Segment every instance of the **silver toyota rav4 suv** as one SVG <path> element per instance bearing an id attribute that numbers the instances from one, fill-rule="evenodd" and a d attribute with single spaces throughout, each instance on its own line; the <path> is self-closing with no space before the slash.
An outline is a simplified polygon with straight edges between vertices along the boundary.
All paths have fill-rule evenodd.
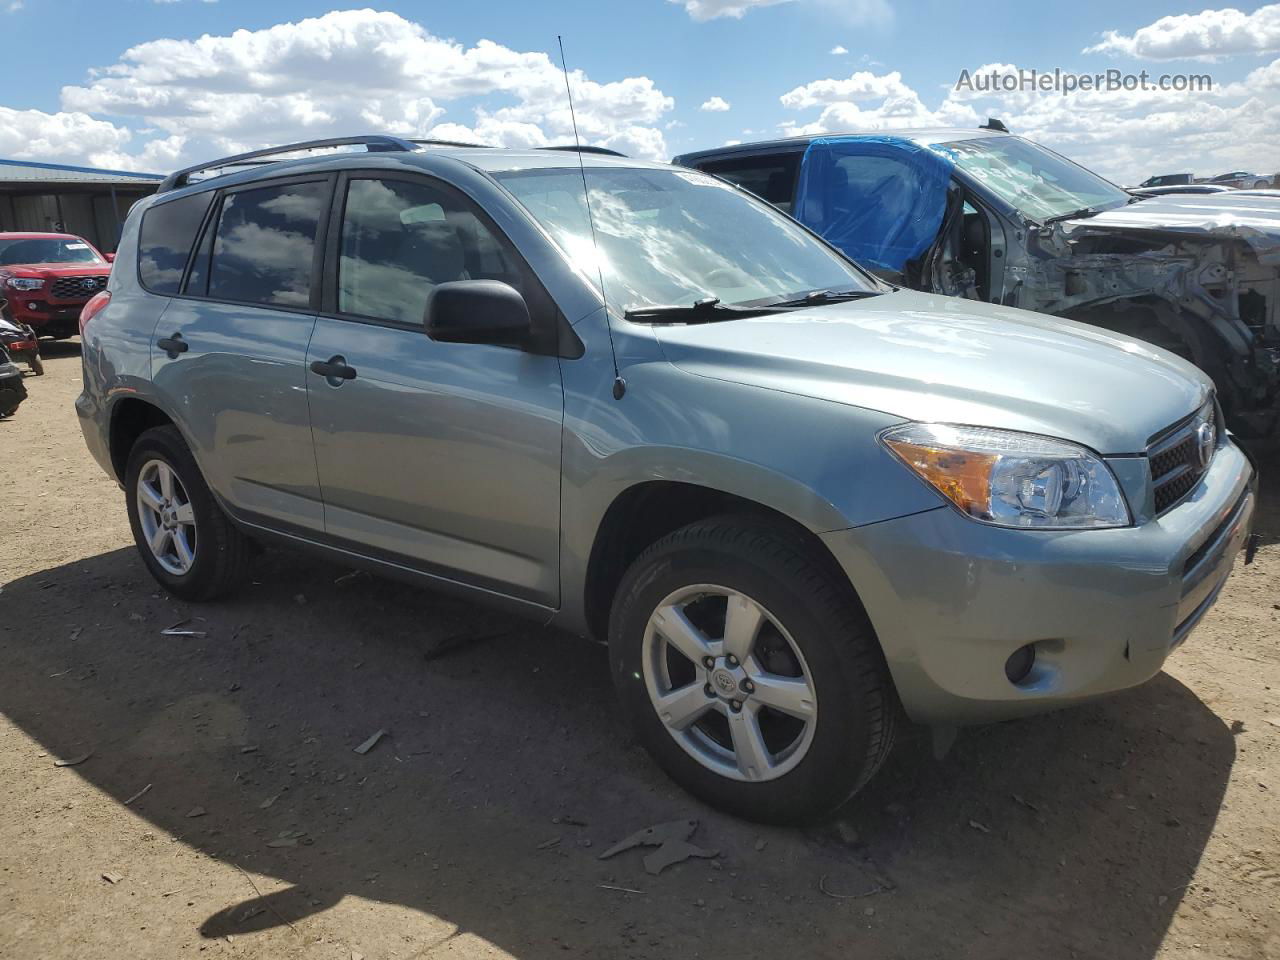
<path id="1" fill-rule="evenodd" d="M 884 762 L 901 716 L 942 730 L 1075 704 L 1149 679 L 1213 604 L 1248 536 L 1257 490 L 1252 463 L 1223 428 L 1210 381 L 1192 365 L 1145 343 L 1068 321 L 990 304 L 899 290 L 873 277 L 767 203 L 704 173 L 587 152 L 469 148 L 368 137 L 321 142 L 368 147 L 275 162 L 254 154 L 175 174 L 129 214 L 108 288 L 84 310 L 84 390 L 76 403 L 90 451 L 121 485 L 142 560 L 167 591 L 194 601 L 225 595 L 247 573 L 253 540 L 311 548 L 339 562 L 463 594 L 608 642 L 616 689 L 642 743 L 673 778 L 700 798 L 746 817 L 785 823 L 822 816 L 850 797 Z"/>

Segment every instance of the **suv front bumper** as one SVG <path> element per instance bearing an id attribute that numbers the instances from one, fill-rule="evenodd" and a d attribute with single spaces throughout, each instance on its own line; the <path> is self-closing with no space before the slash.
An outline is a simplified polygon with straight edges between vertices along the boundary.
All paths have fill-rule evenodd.
<path id="1" fill-rule="evenodd" d="M 1193 495 L 1163 516 L 1132 528 L 1052 532 L 998 528 L 978 523 L 947 507 L 871 525 L 824 534 L 823 539 L 854 584 L 875 627 L 904 709 L 916 722 L 953 725 L 987 722 L 1053 709 L 1136 685 L 1152 677 L 1212 606 L 1248 536 L 1256 502 L 1256 474 L 1248 458 L 1232 443 L 1223 444 Z M 1026 678 L 1015 684 L 1007 678 L 1004 665 L 1013 652 L 1034 643 L 1035 662 Z"/>

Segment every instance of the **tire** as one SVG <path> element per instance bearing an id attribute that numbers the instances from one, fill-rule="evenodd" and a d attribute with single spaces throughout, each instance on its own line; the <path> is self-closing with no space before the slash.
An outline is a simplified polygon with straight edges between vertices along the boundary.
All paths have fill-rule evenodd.
<path id="1" fill-rule="evenodd" d="M 187 601 L 213 600 L 229 593 L 243 580 L 249 568 L 250 542 L 229 520 L 213 496 L 180 433 L 173 425 L 148 429 L 136 441 L 128 456 L 125 485 L 128 514 L 136 545 L 151 575 L 169 592 Z M 169 508 L 159 511 L 142 506 L 141 481 L 154 492 L 161 492 L 164 470 L 171 472 L 173 494 Z M 174 524 L 164 548 L 158 551 L 150 547 L 148 529 L 155 530 L 166 517 Z M 178 549 L 179 535 L 187 548 L 185 554 Z"/>
<path id="2" fill-rule="evenodd" d="M 42 361 L 38 354 L 34 354 L 30 359 L 29 364 L 31 370 L 35 376 L 43 376 L 45 372 Z"/>
<path id="3" fill-rule="evenodd" d="M 693 523 L 659 540 L 634 561 L 621 580 L 611 613 L 609 636 L 611 670 L 623 710 L 643 746 L 674 781 L 707 803 L 749 820 L 782 824 L 814 822 L 831 813 L 857 792 L 882 765 L 892 747 L 900 709 L 874 630 L 847 581 L 819 551 L 783 525 L 747 517 L 727 515 Z M 750 656 L 733 659 L 724 652 L 729 604 L 744 612 L 734 622 L 754 625 L 733 634 L 749 638 Z M 809 719 L 777 711 L 766 701 L 783 703 L 778 691 L 785 691 L 789 707 L 810 706 Z M 713 670 L 677 651 L 677 644 L 710 653 Z M 763 744 L 763 763 L 752 763 L 752 750 L 728 749 L 738 742 Z M 655 703 L 664 695 L 677 705 L 665 721 Z M 698 718 L 677 731 L 685 714 Z M 744 733 L 753 723 L 759 739 Z"/>

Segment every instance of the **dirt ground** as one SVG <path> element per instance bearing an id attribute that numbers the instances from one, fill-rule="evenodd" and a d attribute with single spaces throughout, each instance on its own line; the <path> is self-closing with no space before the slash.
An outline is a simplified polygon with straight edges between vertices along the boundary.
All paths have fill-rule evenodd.
<path id="1" fill-rule="evenodd" d="M 1252 567 L 1239 566 L 1213 613 L 1156 679 L 1122 696 L 1055 715 L 968 731 L 940 763 L 919 731 L 904 740 L 881 775 L 830 826 L 806 831 L 756 827 L 713 812 L 673 787 L 628 737 L 614 708 L 603 649 L 474 606 L 287 554 L 264 553 L 250 587 L 224 604 L 191 607 L 160 593 L 134 553 L 121 494 L 86 453 L 72 406 L 81 370 L 73 343 L 50 348 L 47 377 L 26 381 L 32 396 L 0 433 L 0 958 L 167 958 L 183 956 L 350 958 L 912 958 L 1255 958 L 1280 956 L 1280 648 L 1280 485 L 1264 490 L 1263 547 Z M 700 820 L 694 841 L 721 853 L 648 876 L 636 851 L 601 861 L 598 853 L 639 828 L 684 817 Z M 160 631 L 186 618 L 204 636 L 169 636 Z M 381 728 L 389 734 L 363 756 L 352 750 Z"/>

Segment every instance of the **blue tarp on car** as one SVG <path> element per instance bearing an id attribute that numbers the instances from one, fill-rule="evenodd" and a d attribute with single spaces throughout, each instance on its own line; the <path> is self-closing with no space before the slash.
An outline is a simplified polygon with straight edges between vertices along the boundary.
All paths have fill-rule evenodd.
<path id="1" fill-rule="evenodd" d="M 946 207 L 946 194 L 954 163 L 944 155 L 903 138 L 891 136 L 844 136 L 818 138 L 811 142 L 803 156 L 793 215 L 850 257 L 867 266 L 902 272 L 905 265 L 925 252 L 938 234 Z"/>

